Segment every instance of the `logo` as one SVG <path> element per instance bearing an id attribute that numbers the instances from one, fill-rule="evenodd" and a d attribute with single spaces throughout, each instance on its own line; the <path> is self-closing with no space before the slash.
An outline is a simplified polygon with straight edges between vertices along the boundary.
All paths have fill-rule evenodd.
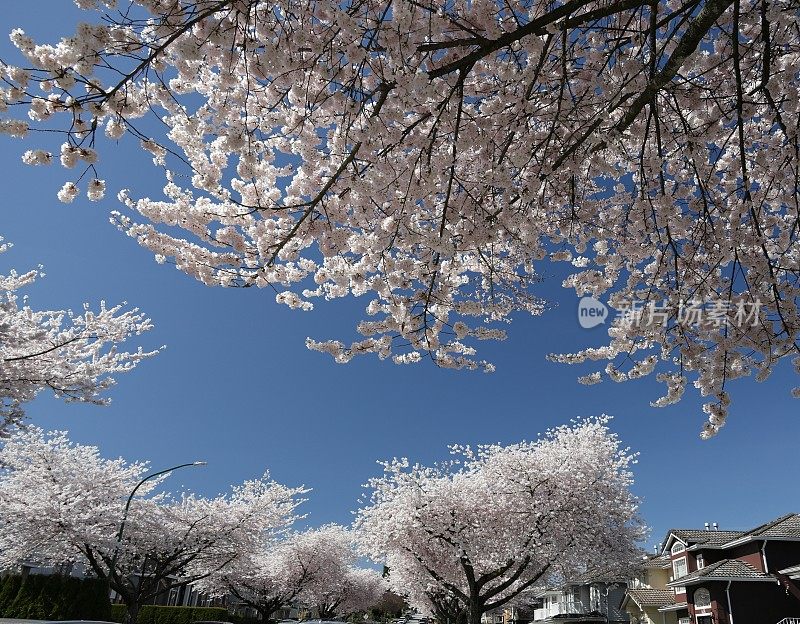
<path id="1" fill-rule="evenodd" d="M 585 329 L 589 329 L 601 324 L 605 323 L 608 316 L 608 309 L 605 304 L 590 296 L 585 296 L 580 299 L 578 306 L 578 321 L 581 327 Z"/>

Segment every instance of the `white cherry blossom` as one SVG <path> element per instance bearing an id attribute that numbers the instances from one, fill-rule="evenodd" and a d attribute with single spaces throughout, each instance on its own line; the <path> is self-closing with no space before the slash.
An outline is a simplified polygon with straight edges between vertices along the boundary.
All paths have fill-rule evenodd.
<path id="1" fill-rule="evenodd" d="M 794 0 L 558 0 L 393 3 L 389 0 L 291 2 L 287 0 L 134 0 L 122 15 L 90 0 L 77 4 L 97 13 L 55 44 L 40 44 L 17 28 L 10 37 L 22 56 L 2 66 L 3 108 L 0 132 L 30 142 L 43 122 L 65 132 L 61 159 L 72 182 L 103 165 L 97 154 L 130 134 L 166 173 L 164 197 L 144 197 L 135 188 L 121 195 L 126 208 L 112 217 L 121 230 L 205 285 L 270 287 L 292 309 L 309 310 L 314 300 L 366 295 L 366 319 L 356 326 L 362 338 L 347 342 L 316 337 L 306 344 L 343 362 L 366 353 L 407 365 L 429 358 L 441 367 L 494 370 L 479 354 L 480 339 L 505 339 L 503 324 L 519 313 L 539 314 L 543 307 L 533 288 L 542 260 L 569 262 L 576 272 L 563 283 L 579 295 L 605 296 L 615 310 L 653 303 L 667 312 L 663 324 L 610 323 L 608 345 L 553 357 L 563 362 L 609 361 L 584 379 L 626 381 L 654 373 L 667 381 L 667 404 L 680 396 L 686 379 L 709 398 L 704 436 L 714 435 L 726 421 L 729 381 L 754 373 L 760 380 L 784 358 L 800 355 L 800 243 L 798 207 L 800 100 L 800 10 Z M 722 300 L 732 312 L 714 327 L 677 323 L 680 307 L 691 301 Z M 733 310 L 744 304 L 760 306 L 750 322 L 737 322 Z M 149 136 L 141 119 L 152 110 L 165 130 Z M 73 200 L 75 187 L 64 187 L 58 198 Z"/>
<path id="2" fill-rule="evenodd" d="M 114 375 L 132 370 L 139 362 L 156 354 L 157 350 L 145 351 L 140 348 L 132 353 L 118 348 L 132 337 L 140 335 L 152 328 L 152 322 L 136 308 L 126 308 L 124 304 L 108 307 L 103 301 L 95 312 L 86 303 L 81 314 L 67 310 L 34 310 L 21 295 L 21 291 L 31 285 L 42 274 L 37 269 L 20 274 L 12 270 L 6 275 L 0 275 L 0 438 L 24 418 L 23 406 L 43 390 L 50 389 L 55 395 L 68 401 L 105 404 L 110 401 L 104 394 L 115 383 Z M 10 246 L 0 239 L 0 254 Z"/>
<path id="3" fill-rule="evenodd" d="M 295 510 L 305 489 L 285 487 L 270 480 L 268 474 L 233 488 L 230 494 L 207 499 L 187 492 L 177 496 L 153 493 L 164 477 L 145 482 L 137 491 L 128 511 L 125 506 L 140 481 L 149 471 L 148 463 L 103 459 L 96 447 L 71 443 L 64 432 L 44 433 L 40 428 L 32 427 L 14 432 L 0 447 L 0 567 L 7 569 L 28 561 L 57 565 L 78 561 L 84 563 L 98 578 L 105 579 L 128 607 L 128 620 L 135 622 L 139 606 L 170 588 L 177 587 L 205 578 L 213 570 L 225 568 L 269 538 L 284 532 L 296 518 Z"/>
<path id="4" fill-rule="evenodd" d="M 399 459 L 384 463 L 384 476 L 370 480 L 371 500 L 358 513 L 356 525 L 365 554 L 387 566 L 392 590 L 405 595 L 416 607 L 457 623 L 478 624 L 483 614 L 506 604 L 522 594 L 577 573 L 626 569 L 640 557 L 635 542 L 644 535 L 636 514 L 637 502 L 629 490 L 633 478 L 628 468 L 635 458 L 607 428 L 607 418 L 603 417 L 553 429 L 535 441 L 504 446 L 452 447 L 454 460 L 428 468 Z"/>

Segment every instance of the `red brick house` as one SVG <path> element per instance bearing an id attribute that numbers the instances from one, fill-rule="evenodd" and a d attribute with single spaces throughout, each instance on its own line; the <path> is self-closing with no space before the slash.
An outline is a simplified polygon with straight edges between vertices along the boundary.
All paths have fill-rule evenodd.
<path id="1" fill-rule="evenodd" d="M 661 552 L 670 558 L 672 569 L 672 580 L 667 584 L 675 594 L 675 603 L 664 607 L 664 611 L 674 612 L 679 624 L 777 624 L 787 618 L 800 618 L 800 514 L 789 514 L 748 531 L 690 530 L 669 530 Z"/>

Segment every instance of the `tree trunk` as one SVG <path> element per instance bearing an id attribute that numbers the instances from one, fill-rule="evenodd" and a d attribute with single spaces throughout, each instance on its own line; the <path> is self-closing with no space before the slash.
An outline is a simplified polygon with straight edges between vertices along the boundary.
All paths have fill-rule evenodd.
<path id="1" fill-rule="evenodd" d="M 136 624 L 138 618 L 139 606 L 138 602 L 135 601 L 125 602 L 127 609 L 125 620 L 125 624 Z"/>
<path id="2" fill-rule="evenodd" d="M 481 620 L 483 613 L 482 606 L 474 602 L 469 605 L 466 615 L 467 624 L 481 624 Z"/>
<path id="3" fill-rule="evenodd" d="M 319 620 L 329 620 L 333 618 L 335 614 L 335 608 L 328 605 L 319 605 L 317 608 Z"/>

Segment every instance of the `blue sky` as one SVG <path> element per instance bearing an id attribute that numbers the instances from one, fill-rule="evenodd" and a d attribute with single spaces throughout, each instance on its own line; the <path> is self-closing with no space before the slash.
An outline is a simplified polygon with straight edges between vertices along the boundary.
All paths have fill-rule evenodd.
<path id="1" fill-rule="evenodd" d="M 44 265 L 47 276 L 27 291 L 34 307 L 80 307 L 84 301 L 129 302 L 147 312 L 157 328 L 140 339 L 144 348 L 169 345 L 161 355 L 120 378 L 110 407 L 64 405 L 44 395 L 28 407 L 31 421 L 46 428 L 68 429 L 75 440 L 99 445 L 105 455 L 151 460 L 155 469 L 198 458 L 208 461 L 208 467 L 187 469 L 172 476 L 171 483 L 211 495 L 269 468 L 274 478 L 289 485 L 304 484 L 314 489 L 305 507 L 310 525 L 350 521 L 364 482 L 379 471 L 376 460 L 401 455 L 426 464 L 446 457 L 449 443 L 517 442 L 576 417 L 608 413 L 624 443 L 642 454 L 634 470 L 642 515 L 653 531 L 648 546 L 659 541 L 668 527 L 702 527 L 704 522 L 718 522 L 721 528 L 743 528 L 798 509 L 799 482 L 795 477 L 797 443 L 800 438 L 800 404 L 788 395 L 797 380 L 786 365 L 764 384 L 746 380 L 730 385 L 734 402 L 728 423 L 719 436 L 704 443 L 697 437 L 704 419 L 697 394 L 690 388 L 681 404 L 661 410 L 648 405 L 663 389 L 652 380 L 585 387 L 575 381 L 584 369 L 546 362 L 546 354 L 602 343 L 604 326 L 587 331 L 577 324 L 575 294 L 559 286 L 564 269 L 545 264 L 541 268 L 545 281 L 537 291 L 553 305 L 541 318 L 520 317 L 510 327 L 507 342 L 483 345 L 483 354 L 498 366 L 495 374 L 443 371 L 428 363 L 406 368 L 369 358 L 342 365 L 303 347 L 307 335 L 316 339 L 349 337 L 367 300 L 318 304 L 314 313 L 292 311 L 275 303 L 272 291 L 209 289 L 167 265 L 157 265 L 150 254 L 107 222 L 110 210 L 121 209 L 114 196 L 123 187 L 135 188 L 135 195 L 159 196 L 164 176 L 126 143 L 100 163 L 109 188 L 106 201 L 91 204 L 83 196 L 70 205 L 60 204 L 54 195 L 66 179 L 62 167 L 34 168 L 21 164 L 20 155 L 32 145 L 3 137 L 0 141 L 0 166 L 4 180 L 0 234 L 16 246 L 0 258 L 0 272 Z M 5 33 L 19 26 L 38 40 L 52 41 L 81 14 L 69 0 L 47 2 L 47 22 L 41 20 L 42 3 L 4 0 L 1 21 Z M 20 63 L 6 36 L 1 36 L 0 59 Z"/>

